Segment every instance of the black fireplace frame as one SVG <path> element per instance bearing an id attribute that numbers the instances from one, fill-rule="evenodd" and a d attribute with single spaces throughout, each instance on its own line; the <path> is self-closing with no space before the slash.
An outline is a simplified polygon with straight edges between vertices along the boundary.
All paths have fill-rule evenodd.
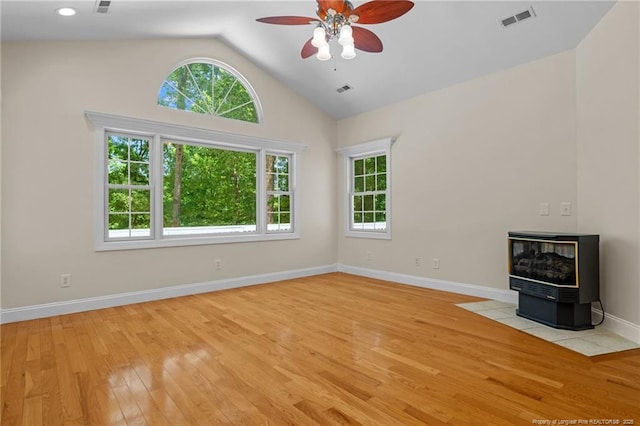
<path id="1" fill-rule="evenodd" d="M 508 262 L 509 288 L 519 292 L 519 302 L 516 315 L 550 326 L 561 329 L 579 330 L 593 328 L 591 320 L 591 302 L 599 301 L 599 235 L 589 234 L 557 233 L 522 231 L 513 231 L 508 233 Z M 513 244 L 518 241 L 537 243 L 566 244 L 571 244 L 575 245 L 574 256 L 575 275 L 573 282 L 558 284 L 540 277 L 532 278 L 523 274 L 518 274 L 513 265 Z"/>

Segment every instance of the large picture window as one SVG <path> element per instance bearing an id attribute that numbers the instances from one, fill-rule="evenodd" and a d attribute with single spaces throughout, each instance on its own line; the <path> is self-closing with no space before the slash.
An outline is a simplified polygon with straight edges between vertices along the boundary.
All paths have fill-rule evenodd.
<path id="1" fill-rule="evenodd" d="M 121 249 L 298 238 L 296 195 L 297 156 L 304 149 L 303 145 L 262 139 L 97 113 L 86 113 L 96 130 L 96 243 L 97 250 Z"/>
<path id="2" fill-rule="evenodd" d="M 344 148 L 337 151 L 344 157 L 344 169 L 345 189 L 344 193 L 345 217 L 345 236 L 355 237 L 391 239 L 390 182 L 390 157 L 391 139 L 380 140 Z"/>

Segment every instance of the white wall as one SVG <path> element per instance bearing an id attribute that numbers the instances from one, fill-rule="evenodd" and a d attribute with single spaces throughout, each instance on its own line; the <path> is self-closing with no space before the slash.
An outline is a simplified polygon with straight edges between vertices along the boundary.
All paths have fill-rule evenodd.
<path id="1" fill-rule="evenodd" d="M 194 40 L 121 41 L 115 42 L 11 42 L 2 44 L 2 191 L 3 199 L 2 232 L 2 309 L 143 290 L 333 264 L 337 261 L 335 225 L 335 121 L 220 42 L 199 39 Z M 93 248 L 93 132 L 82 114 L 86 110 L 142 118 L 307 144 L 308 148 L 303 152 L 299 179 L 302 226 L 302 239 L 287 241 L 214 245 L 96 253 Z M 165 109 L 156 105 L 157 94 L 163 80 L 177 63 L 193 57 L 211 57 L 225 62 L 243 74 L 254 86 L 264 108 L 264 123 L 260 125 Z M 70 273 L 72 286 L 66 289 L 59 288 L 59 274 Z M 215 271 L 214 258 L 222 259 L 223 270 Z"/>
<path id="2" fill-rule="evenodd" d="M 339 243 L 341 264 L 502 289 L 508 289 L 506 238 L 508 230 L 576 231 L 576 215 L 560 216 L 560 202 L 576 202 L 575 90 L 574 53 L 570 51 L 477 79 L 341 121 L 338 125 L 338 146 L 343 147 L 387 136 L 398 136 L 392 150 L 392 189 L 393 239 L 389 241 L 340 237 Z M 539 205 L 542 201 L 550 204 L 551 215 L 539 216 Z M 432 269 L 432 258 L 440 259 L 440 269 Z M 366 261 L 367 251 L 373 252 L 373 261 Z M 415 257 L 422 258 L 422 266 L 415 266 Z"/>
<path id="3" fill-rule="evenodd" d="M 578 230 L 586 232 L 595 232 L 601 234 L 601 293 L 606 311 L 618 317 L 640 325 L 640 104 L 640 34 L 639 30 L 640 12 L 638 2 L 618 2 L 576 49 L 578 194 L 580 213 L 578 217 Z"/>

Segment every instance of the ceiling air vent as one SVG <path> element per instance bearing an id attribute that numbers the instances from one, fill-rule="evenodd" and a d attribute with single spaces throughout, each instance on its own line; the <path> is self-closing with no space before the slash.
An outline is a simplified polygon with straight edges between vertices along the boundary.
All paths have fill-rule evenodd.
<path id="1" fill-rule="evenodd" d="M 536 16 L 535 12 L 531 6 L 530 8 L 524 11 L 509 17 L 502 19 L 501 22 L 502 26 L 506 28 L 511 25 Z"/>
<path id="2" fill-rule="evenodd" d="M 110 0 L 97 0 L 96 3 L 95 12 L 97 13 L 104 14 L 108 13 L 111 2 Z"/>
<path id="3" fill-rule="evenodd" d="M 350 90 L 353 88 L 349 85 L 347 84 L 335 90 L 339 93 L 342 93 L 346 91 Z"/>

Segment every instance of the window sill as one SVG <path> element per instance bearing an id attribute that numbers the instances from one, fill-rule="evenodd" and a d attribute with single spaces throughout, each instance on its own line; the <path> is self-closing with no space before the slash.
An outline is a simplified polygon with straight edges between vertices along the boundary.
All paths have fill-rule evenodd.
<path id="1" fill-rule="evenodd" d="M 99 252 L 104 251 L 129 250 L 187 246 L 253 242 L 300 239 L 299 233 L 274 233 L 272 234 L 232 235 L 219 236 L 213 237 L 209 236 L 184 238 L 165 238 L 157 240 L 146 240 L 108 241 L 101 241 L 96 244 L 95 251 Z"/>
<path id="2" fill-rule="evenodd" d="M 345 231 L 345 237 L 360 238 L 376 239 L 391 240 L 391 234 L 388 232 L 354 231 Z"/>

